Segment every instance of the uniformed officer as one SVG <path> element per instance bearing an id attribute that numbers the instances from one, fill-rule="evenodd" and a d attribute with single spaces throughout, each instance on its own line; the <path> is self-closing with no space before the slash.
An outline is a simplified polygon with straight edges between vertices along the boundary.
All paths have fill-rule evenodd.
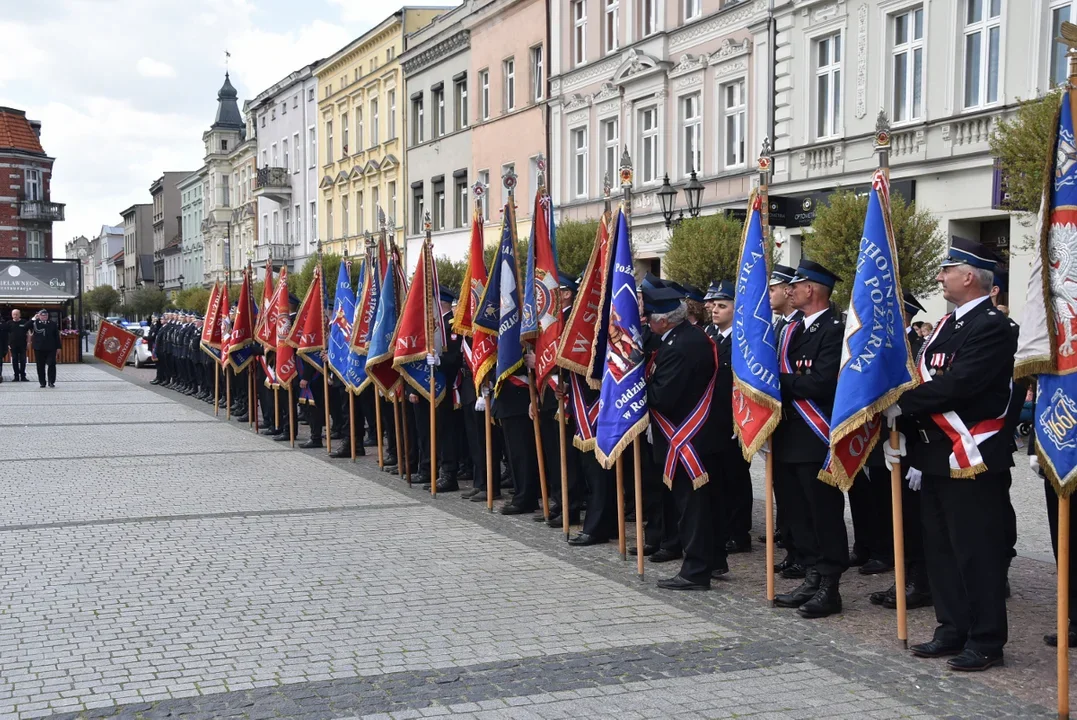
<path id="1" fill-rule="evenodd" d="M 538 508 L 540 491 L 536 448 L 532 421 L 528 415 L 530 403 L 529 382 L 526 368 L 522 365 L 516 374 L 506 379 L 493 402 L 492 415 L 501 425 L 504 449 L 512 480 L 513 498 L 498 511 L 504 515 L 530 514 Z"/>
<path id="2" fill-rule="evenodd" d="M 903 437 L 908 439 L 909 479 L 915 484 L 922 483 L 922 511 L 925 555 L 938 624 L 932 640 L 909 648 L 919 657 L 933 658 L 955 655 L 947 664 L 953 670 L 980 671 L 1002 663 L 1007 631 L 1005 596 L 1008 539 L 1000 529 L 1006 525 L 1008 470 L 1012 465 L 1009 439 L 998 423 L 1005 419 L 1009 405 L 1016 342 L 1006 317 L 994 308 L 989 300 L 997 258 L 980 243 L 955 236 L 937 277 L 946 300 L 956 309 L 942 319 L 920 354 L 921 386 L 905 393 L 887 417 L 904 416 Z M 897 461 L 898 454 L 886 449 L 890 462 Z"/>
<path id="3" fill-rule="evenodd" d="M 720 575 L 728 571 L 724 547 L 715 543 L 716 495 L 721 469 L 717 425 L 711 413 L 717 370 L 717 349 L 701 328 L 687 321 L 688 310 L 682 293 L 672 288 L 643 289 L 644 308 L 651 331 L 657 340 L 648 362 L 647 398 L 656 464 L 664 468 L 663 479 L 671 488 L 678 515 L 678 533 L 684 557 L 679 574 L 657 582 L 660 588 L 676 590 L 709 590 L 712 573 Z M 691 427 L 695 427 L 679 450 L 671 445 L 670 438 Z"/>
<path id="4" fill-rule="evenodd" d="M 785 512 L 796 541 L 796 553 L 806 572 L 804 582 L 792 592 L 777 595 L 774 602 L 780 607 L 797 608 L 800 615 L 807 618 L 825 617 L 841 611 L 840 578 L 849 564 L 847 532 L 844 517 L 845 495 L 836 487 L 819 480 L 818 475 L 829 452 L 829 418 L 832 411 L 842 350 L 844 327 L 830 307 L 831 292 L 839 277 L 818 263 L 805 259 L 800 262 L 787 291 L 792 308 L 803 313 L 803 318 L 793 319 L 785 326 L 779 339 L 780 387 L 783 406 L 782 419 L 776 430 L 773 443 L 776 460 L 780 460 L 789 480 Z"/>

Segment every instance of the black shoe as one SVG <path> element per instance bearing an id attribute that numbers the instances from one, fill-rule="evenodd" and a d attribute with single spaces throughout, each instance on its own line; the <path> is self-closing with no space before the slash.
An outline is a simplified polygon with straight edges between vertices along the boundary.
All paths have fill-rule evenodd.
<path id="1" fill-rule="evenodd" d="M 552 528 L 559 529 L 563 527 L 563 519 L 561 514 L 553 515 L 551 513 L 551 516 L 547 522 L 547 525 Z M 580 511 L 570 511 L 569 518 L 569 525 L 580 525 L 581 523 Z"/>
<path id="2" fill-rule="evenodd" d="M 487 494 L 485 490 L 480 490 L 469 498 L 471 502 L 480 503 L 486 503 L 488 499 Z M 501 495 L 498 493 L 494 495 L 494 500 L 500 499 Z"/>
<path id="3" fill-rule="evenodd" d="M 727 563 L 723 563 L 711 571 L 711 578 L 714 579 L 721 578 L 729 573 L 729 568 Z"/>
<path id="4" fill-rule="evenodd" d="M 880 574 L 892 571 L 894 568 L 892 563 L 887 563 L 877 559 L 871 559 L 860 566 L 858 572 L 863 575 L 871 575 Z"/>
<path id="5" fill-rule="evenodd" d="M 450 479 L 443 476 L 437 480 L 436 492 L 454 492 L 459 490 L 458 482 L 454 479 Z"/>
<path id="6" fill-rule="evenodd" d="M 879 606 L 885 606 L 888 599 L 893 601 L 896 606 L 896 586 L 892 585 L 890 588 L 884 591 L 880 591 L 872 592 L 869 596 L 869 600 L 871 604 Z"/>
<path id="7" fill-rule="evenodd" d="M 654 555 L 659 550 L 659 546 L 655 545 L 650 545 L 644 544 L 643 549 L 643 554 L 645 557 Z M 635 545 L 628 548 L 628 554 L 634 556 L 638 553 Z"/>
<path id="8" fill-rule="evenodd" d="M 393 454 L 386 451 L 383 454 L 383 467 L 395 466 L 398 464 L 397 457 Z"/>
<path id="9" fill-rule="evenodd" d="M 930 589 L 919 588 L 914 584 L 906 584 L 906 608 L 910 610 L 922 607 L 927 607 L 933 605 L 933 598 Z M 889 595 L 883 600 L 882 605 L 889 609 L 897 609 L 897 603 L 896 591 Z"/>
<path id="10" fill-rule="evenodd" d="M 470 470 L 464 469 L 457 472 L 457 480 L 462 481 L 473 480 L 474 478 L 473 472 Z"/>
<path id="11" fill-rule="evenodd" d="M 790 593 L 777 594 L 774 601 L 776 606 L 787 608 L 797 608 L 810 600 L 819 589 L 821 578 L 819 574 L 812 569 L 801 584 Z"/>
<path id="12" fill-rule="evenodd" d="M 472 488 L 461 492 L 460 498 L 464 500 L 468 500 L 475 495 L 481 492 L 483 492 L 481 488 Z"/>
<path id="13" fill-rule="evenodd" d="M 320 439 L 311 438 L 305 442 L 300 444 L 299 447 L 303 449 L 308 449 L 321 448 L 323 447 L 322 443 Z"/>
<path id="14" fill-rule="evenodd" d="M 649 561 L 655 563 L 661 563 L 668 562 L 680 559 L 683 555 L 682 551 L 679 550 L 674 552 L 663 548 L 660 548 L 650 556 Z"/>
<path id="15" fill-rule="evenodd" d="M 797 564 L 791 554 L 787 554 L 785 558 L 779 563 L 774 566 L 774 572 L 779 573 Z"/>
<path id="16" fill-rule="evenodd" d="M 928 642 L 913 645 L 909 648 L 913 655 L 923 658 L 936 658 L 953 655 L 957 655 L 961 653 L 963 649 L 960 644 L 949 644 L 935 639 Z"/>
<path id="17" fill-rule="evenodd" d="M 367 434 L 363 441 L 363 445 L 366 447 L 377 447 L 377 440 L 376 436 Z"/>
<path id="18" fill-rule="evenodd" d="M 506 515 L 518 515 L 529 514 L 533 512 L 533 510 L 527 509 L 510 502 L 502 507 L 499 514 Z"/>
<path id="19" fill-rule="evenodd" d="M 854 551 L 850 553 L 849 560 L 850 567 L 858 567 L 863 565 L 868 562 L 869 559 L 867 555 L 854 550 Z"/>
<path id="20" fill-rule="evenodd" d="M 282 431 L 280 434 L 272 436 L 272 440 L 280 442 L 281 441 L 290 441 L 290 434 Z"/>
<path id="21" fill-rule="evenodd" d="M 781 571 L 780 576 L 786 579 L 804 579 L 807 575 L 807 570 L 801 565 L 795 562 Z"/>
<path id="22" fill-rule="evenodd" d="M 333 429 L 330 433 L 330 438 L 334 440 L 342 440 L 344 437 L 343 431 L 339 429 Z"/>
<path id="23" fill-rule="evenodd" d="M 1052 647 L 1057 647 L 1058 643 L 1058 637 L 1057 633 L 1051 633 L 1044 635 L 1043 640 L 1046 645 Z M 1073 649 L 1077 644 L 1077 631 L 1071 630 L 1068 633 L 1068 648 Z"/>
<path id="24" fill-rule="evenodd" d="M 241 423 L 245 423 L 249 422 L 249 416 L 245 413 L 241 415 L 233 416 L 233 419 L 237 422 Z"/>
<path id="25" fill-rule="evenodd" d="M 730 540 L 726 542 L 725 547 L 727 554 L 746 553 L 753 551 L 750 541 L 742 541 Z"/>
<path id="26" fill-rule="evenodd" d="M 986 670 L 996 665 L 1000 666 L 1004 665 L 1004 659 L 1002 653 L 995 655 L 989 656 L 968 648 L 965 648 L 962 652 L 955 657 L 947 661 L 947 666 L 954 671 L 969 672 L 978 672 Z"/>
<path id="27" fill-rule="evenodd" d="M 569 538 L 568 544 L 575 546 L 587 546 L 607 543 L 608 539 L 601 538 L 585 533 L 581 532 Z"/>
<path id="28" fill-rule="evenodd" d="M 278 429 L 270 427 L 267 427 L 260 430 L 259 434 L 266 436 L 273 436 L 281 433 L 282 432 Z"/>
<path id="29" fill-rule="evenodd" d="M 840 613 L 842 609 L 842 603 L 839 591 L 839 580 L 840 576 L 836 575 L 821 576 L 819 587 L 811 599 L 799 607 L 798 613 L 801 617 L 812 619 L 827 617 L 833 614 Z"/>
<path id="30" fill-rule="evenodd" d="M 329 455 L 330 457 L 338 459 L 351 457 L 351 449 L 348 443 L 343 443 Z"/>
<path id="31" fill-rule="evenodd" d="M 48 387 L 50 388 L 54 388 L 56 387 L 55 383 L 48 383 Z"/>
<path id="32" fill-rule="evenodd" d="M 160 382 L 156 379 L 155 379 L 151 381 L 150 380 L 150 384 L 155 386 L 160 385 Z M 4 382 L 2 378 L 0 378 L 0 382 Z"/>
<path id="33" fill-rule="evenodd" d="M 683 578 L 679 574 L 670 578 L 662 579 L 657 582 L 657 587 L 664 589 L 688 591 L 709 590 L 710 588 L 709 582 L 706 584 L 693 582 Z"/>

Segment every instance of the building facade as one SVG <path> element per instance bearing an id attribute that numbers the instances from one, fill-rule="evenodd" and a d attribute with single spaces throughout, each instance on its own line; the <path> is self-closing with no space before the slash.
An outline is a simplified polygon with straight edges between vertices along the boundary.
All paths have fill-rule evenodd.
<path id="1" fill-rule="evenodd" d="M 63 222 L 65 205 L 51 200 L 51 181 L 54 159 L 46 154 L 41 143 L 41 122 L 27 119 L 24 111 L 0 106 L 0 169 L 7 180 L 0 192 L 0 256 L 19 258 L 52 258 L 53 222 Z"/>
<path id="2" fill-rule="evenodd" d="M 255 247 L 255 262 L 262 266 L 268 258 L 276 268 L 286 264 L 292 272 L 301 268 L 306 259 L 316 252 L 318 165 L 317 79 L 314 74 L 315 62 L 292 73 L 244 105 L 256 138 L 257 168 L 254 188 L 260 231 Z"/>
<path id="3" fill-rule="evenodd" d="M 180 221 L 181 249 L 180 270 L 176 279 L 180 291 L 185 286 L 201 286 L 204 282 L 203 264 L 204 244 L 202 233 L 202 224 L 205 218 L 204 213 L 203 190 L 207 183 L 207 173 L 203 168 L 180 180 L 177 185 L 181 198 L 181 217 Z"/>
<path id="4" fill-rule="evenodd" d="M 92 241 L 91 245 L 94 255 L 94 286 L 108 285 L 114 288 L 118 288 L 118 281 L 113 264 L 113 258 L 118 253 L 122 256 L 124 245 L 124 234 L 122 226 L 114 226 L 102 225 L 97 235 Z"/>
<path id="5" fill-rule="evenodd" d="M 154 274 L 157 282 L 163 289 L 166 283 L 166 275 L 164 255 L 165 248 L 178 236 L 181 213 L 181 199 L 177 183 L 190 174 L 189 170 L 182 172 L 166 172 L 152 183 L 149 189 L 152 203 Z"/>
<path id="6" fill-rule="evenodd" d="M 326 252 L 359 252 L 363 232 L 377 228 L 378 207 L 383 209 L 398 237 L 402 237 L 407 207 L 403 196 L 403 169 L 406 104 L 403 95 L 405 90 L 399 57 L 406 49 L 406 38 L 445 12 L 447 8 L 404 7 L 326 59 L 314 69 L 318 84 L 318 163 L 319 169 L 318 217 L 319 237 Z"/>
<path id="7" fill-rule="evenodd" d="M 82 288 L 84 292 L 94 288 L 93 255 L 93 241 L 83 236 L 79 236 L 65 244 L 65 258 L 69 260 L 78 260 L 81 266 L 80 270 L 82 277 Z"/>
<path id="8" fill-rule="evenodd" d="M 200 228 L 203 243 L 202 276 L 198 281 L 205 285 L 224 280 L 229 272 L 235 272 L 230 251 L 232 236 L 235 184 L 233 180 L 233 157 L 237 147 L 245 142 L 247 128 L 238 106 L 238 95 L 226 72 L 224 83 L 218 93 L 218 107 L 214 122 L 203 134 L 205 153 L 205 164 L 200 172 L 203 177 L 201 197 L 203 216 Z"/>
<path id="9" fill-rule="evenodd" d="M 147 281 L 151 284 L 155 283 L 153 275 L 153 238 L 152 205 L 147 203 L 133 205 L 121 212 L 124 237 L 123 256 L 123 271 L 118 289 L 121 293 L 122 300 L 125 304 L 130 293 Z"/>
<path id="10" fill-rule="evenodd" d="M 230 256 L 227 263 L 226 271 L 231 273 L 230 282 L 237 283 L 241 281 L 243 269 L 255 257 L 255 246 L 258 235 L 258 201 L 254 193 L 257 170 L 257 144 L 252 127 L 253 123 L 251 117 L 246 117 L 245 139 L 237 146 L 228 159 L 232 169 L 231 183 L 233 204 L 228 235 L 230 239 L 228 245 Z"/>
<path id="11" fill-rule="evenodd" d="M 470 93 L 475 85 L 470 59 L 470 27 L 477 14 L 482 14 L 487 3 L 465 4 L 439 17 L 409 37 L 409 48 L 401 57 L 406 89 L 404 94 L 415 111 L 408 113 L 404 136 L 406 144 L 406 185 L 412 217 L 405 219 L 406 255 L 416 263 L 424 236 L 421 213 L 428 208 L 437 214 L 432 219 L 432 237 L 436 256 L 446 256 L 455 261 L 463 259 L 468 251 L 473 204 L 469 198 L 470 186 L 473 182 L 471 124 L 474 113 Z"/>

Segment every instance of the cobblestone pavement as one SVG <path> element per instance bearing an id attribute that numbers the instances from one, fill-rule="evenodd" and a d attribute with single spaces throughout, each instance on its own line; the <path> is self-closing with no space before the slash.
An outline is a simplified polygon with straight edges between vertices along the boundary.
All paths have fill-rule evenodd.
<path id="1" fill-rule="evenodd" d="M 643 583 L 610 545 L 570 549 L 560 533 L 524 518 L 502 517 L 447 493 L 435 499 L 378 470 L 372 458 L 330 460 L 323 451 L 295 451 L 254 435 L 243 425 L 214 418 L 207 405 L 148 387 L 149 372 L 62 365 L 57 390 L 39 390 L 35 384 L 0 384 L 0 472 L 5 480 L 0 512 L 0 717 L 470 718 L 892 718 L 1053 717 L 1053 659 L 1038 637 L 1053 624 L 1053 572 L 1033 543 L 1015 565 L 1008 667 L 973 678 L 948 674 L 939 662 L 914 660 L 893 638 L 893 614 L 868 605 L 865 594 L 892 581 L 849 573 L 842 588 L 846 612 L 814 623 L 767 606 L 763 598 L 763 552 L 733 556 L 731 576 L 709 593 L 681 595 L 660 592 L 652 582 L 672 570 L 649 563 Z M 911 613 L 911 637 L 926 637 L 933 623 L 930 609 Z M 1035 505 L 1029 504 L 1021 526 L 1035 521 Z"/>

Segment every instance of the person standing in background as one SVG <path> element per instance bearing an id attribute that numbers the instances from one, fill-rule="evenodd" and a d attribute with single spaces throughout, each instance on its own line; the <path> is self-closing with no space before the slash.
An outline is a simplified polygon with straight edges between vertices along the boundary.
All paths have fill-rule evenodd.
<path id="1" fill-rule="evenodd" d="M 6 345 L 10 350 L 15 382 L 27 380 L 25 372 L 28 323 L 22 320 L 20 309 L 14 309 L 10 320 L 7 324 L 7 338 Z"/>
<path id="2" fill-rule="evenodd" d="M 46 378 L 49 388 L 55 388 L 56 372 L 56 355 L 61 345 L 59 330 L 55 321 L 51 320 L 47 310 L 41 309 L 34 318 L 30 326 L 30 330 L 37 368 L 38 380 L 41 388 L 46 388 Z"/>

